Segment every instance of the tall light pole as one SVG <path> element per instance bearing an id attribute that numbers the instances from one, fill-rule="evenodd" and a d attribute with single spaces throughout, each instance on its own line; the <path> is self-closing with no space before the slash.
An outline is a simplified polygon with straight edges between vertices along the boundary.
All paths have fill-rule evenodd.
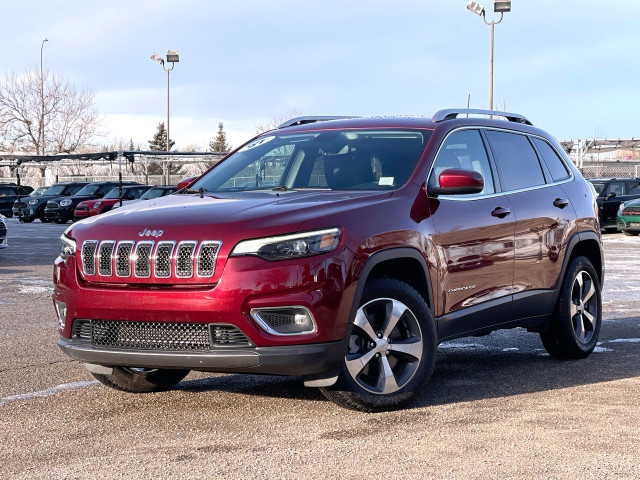
<path id="1" fill-rule="evenodd" d="M 166 151 L 170 151 L 170 127 L 169 123 L 170 119 L 170 96 L 169 92 L 170 84 L 170 72 L 174 69 L 174 64 L 179 62 L 179 56 L 177 51 L 173 50 L 168 50 L 166 54 L 166 63 L 171 63 L 171 67 L 165 67 L 165 59 L 154 52 L 150 57 L 151 59 L 159 63 L 167 74 L 167 111 L 166 126 L 167 134 L 166 147 Z"/>
<path id="2" fill-rule="evenodd" d="M 494 12 L 500 13 L 500 17 L 498 21 L 489 22 L 486 20 L 485 9 L 480 4 L 475 1 L 470 1 L 466 8 L 482 17 L 485 23 L 491 27 L 490 54 L 490 77 L 489 96 L 490 110 L 493 110 L 493 88 L 494 66 L 494 29 L 495 25 L 501 22 L 503 18 L 503 14 L 511 11 L 511 0 L 506 1 L 494 1 Z"/>
<path id="3" fill-rule="evenodd" d="M 40 62 L 40 77 L 41 83 L 40 88 L 41 92 L 41 105 L 40 128 L 39 137 L 41 154 L 45 154 L 44 147 L 44 141 L 45 137 L 44 126 L 44 88 L 43 65 L 43 51 L 44 43 L 48 42 L 48 38 L 44 38 L 41 43 Z"/>

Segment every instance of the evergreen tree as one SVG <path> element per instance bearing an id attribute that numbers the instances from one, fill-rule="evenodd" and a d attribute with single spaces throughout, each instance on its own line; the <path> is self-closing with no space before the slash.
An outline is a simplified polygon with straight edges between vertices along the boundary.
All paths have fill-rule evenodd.
<path id="1" fill-rule="evenodd" d="M 149 146 L 150 150 L 161 151 L 166 151 L 167 133 L 165 127 L 164 122 L 160 122 L 157 127 L 156 133 L 154 135 L 152 139 L 148 141 Z M 169 140 L 169 149 L 173 148 L 175 144 L 174 140 Z"/>
<path id="2" fill-rule="evenodd" d="M 132 139 L 130 139 L 129 148 L 128 146 L 129 151 L 135 151 L 136 149 L 135 147 Z"/>
<path id="3" fill-rule="evenodd" d="M 217 136 L 216 134 L 215 140 L 209 143 L 210 149 L 215 152 L 227 152 L 231 150 L 231 146 L 227 142 L 227 138 L 226 133 L 223 129 L 224 127 L 223 122 L 219 122 Z"/>

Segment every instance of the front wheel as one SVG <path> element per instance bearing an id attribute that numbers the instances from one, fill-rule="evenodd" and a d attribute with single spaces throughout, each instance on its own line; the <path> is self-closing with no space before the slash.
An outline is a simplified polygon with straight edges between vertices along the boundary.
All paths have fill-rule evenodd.
<path id="1" fill-rule="evenodd" d="M 548 353 L 553 357 L 567 359 L 578 359 L 587 357 L 595 348 L 599 335 L 602 318 L 602 309 L 600 283 L 596 272 L 591 262 L 586 257 L 580 256 L 573 260 L 567 269 L 558 300 L 550 325 L 540 336 L 543 344 Z"/>
<path id="2" fill-rule="evenodd" d="M 69 221 L 65 219 L 54 219 L 53 221 L 57 224 L 65 224 Z"/>
<path id="3" fill-rule="evenodd" d="M 119 367 L 115 366 L 111 375 L 92 373 L 95 378 L 103 384 L 114 389 L 134 393 L 144 393 L 162 391 L 169 389 L 181 381 L 189 372 L 189 370 L 157 369 L 126 367 Z"/>
<path id="4" fill-rule="evenodd" d="M 368 412 L 394 410 L 404 407 L 416 396 L 429 379 L 434 367 L 437 345 L 435 321 L 423 297 L 413 288 L 405 283 L 394 279 L 382 278 L 367 282 L 354 322 L 347 353 L 341 365 L 338 380 L 335 385 L 320 390 L 330 400 L 343 407 Z"/>

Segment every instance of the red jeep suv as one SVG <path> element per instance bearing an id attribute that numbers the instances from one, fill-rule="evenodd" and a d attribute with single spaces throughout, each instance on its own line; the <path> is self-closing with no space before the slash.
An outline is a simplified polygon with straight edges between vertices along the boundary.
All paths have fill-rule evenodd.
<path id="1" fill-rule="evenodd" d="M 518 114 L 461 109 L 440 111 L 431 118 L 297 118 L 256 137 L 226 157 L 181 193 L 129 206 L 73 224 L 62 237 L 61 253 L 55 262 L 53 299 L 58 318 L 61 350 L 84 365 L 103 385 L 130 392 L 147 392 L 171 388 L 192 371 L 297 375 L 341 406 L 368 412 L 404 407 L 426 383 L 433 370 L 438 343 L 459 337 L 483 335 L 498 329 L 522 327 L 539 334 L 546 349 L 553 357 L 577 359 L 591 354 L 600 334 L 604 264 L 594 190 L 573 166 L 556 140 Z M 506 119 L 472 117 L 468 114 L 500 116 Z"/>

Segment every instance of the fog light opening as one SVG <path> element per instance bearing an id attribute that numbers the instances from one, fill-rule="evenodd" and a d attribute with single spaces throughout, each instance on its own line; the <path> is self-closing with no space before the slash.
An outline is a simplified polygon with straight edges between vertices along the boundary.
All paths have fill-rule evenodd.
<path id="1" fill-rule="evenodd" d="M 67 311 L 67 307 L 65 303 L 61 301 L 57 300 L 54 300 L 55 307 L 58 319 L 58 325 L 60 329 L 64 329 L 65 325 Z"/>
<path id="2" fill-rule="evenodd" d="M 316 329 L 315 321 L 312 314 L 306 307 L 298 306 L 288 306 L 286 307 L 272 307 L 256 308 L 252 309 L 250 313 L 252 318 L 266 331 L 274 335 L 295 335 L 315 333 Z"/>

